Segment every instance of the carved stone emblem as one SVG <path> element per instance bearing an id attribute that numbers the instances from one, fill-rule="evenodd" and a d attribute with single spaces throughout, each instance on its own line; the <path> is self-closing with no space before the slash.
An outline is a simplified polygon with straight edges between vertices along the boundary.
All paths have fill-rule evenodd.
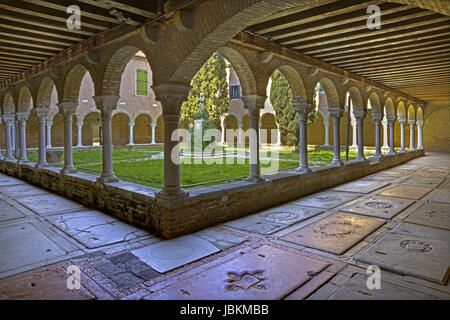
<path id="1" fill-rule="evenodd" d="M 450 214 L 444 211 L 440 211 L 431 209 L 424 212 L 425 217 L 426 216 L 432 218 L 436 217 L 442 219 L 448 219 Z"/>
<path id="2" fill-rule="evenodd" d="M 251 290 L 260 291 L 269 291 L 269 286 L 264 282 L 267 280 L 266 271 L 264 270 L 260 270 L 250 271 L 246 270 L 242 272 L 236 272 L 230 271 L 226 273 L 227 278 L 225 281 L 226 283 L 225 290 L 229 292 L 234 292 L 242 290 L 245 291 Z"/>
<path id="3" fill-rule="evenodd" d="M 272 212 L 268 213 L 261 216 L 264 217 L 266 219 L 278 222 L 279 221 L 291 221 L 296 219 L 299 218 L 299 215 L 294 213 L 286 212 Z"/>
<path id="4" fill-rule="evenodd" d="M 419 240 L 405 240 L 400 243 L 400 245 L 408 251 L 422 253 L 429 252 L 432 250 L 432 246 L 429 244 Z"/>
<path id="5" fill-rule="evenodd" d="M 329 223 L 324 224 L 320 224 L 318 229 L 313 231 L 320 236 L 325 238 L 332 237 L 340 238 L 345 237 L 349 235 L 357 233 L 361 226 L 362 225 L 354 225 L 350 222 L 344 221 L 345 222 L 334 221 Z"/>
<path id="6" fill-rule="evenodd" d="M 386 209 L 395 207 L 391 204 L 386 202 L 379 202 L 371 201 L 373 202 L 369 202 L 365 203 L 366 206 L 371 208 L 378 209 Z"/>

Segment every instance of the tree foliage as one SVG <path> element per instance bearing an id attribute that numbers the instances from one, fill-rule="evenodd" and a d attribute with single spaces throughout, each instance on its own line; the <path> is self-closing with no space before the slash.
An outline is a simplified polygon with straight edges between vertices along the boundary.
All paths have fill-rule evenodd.
<path id="1" fill-rule="evenodd" d="M 189 94 L 188 100 L 182 104 L 180 122 L 186 125 L 188 124 L 192 124 L 199 110 L 199 101 L 200 93 L 203 93 L 205 98 L 205 110 L 209 118 L 214 124 L 216 128 L 220 128 L 221 117 L 228 111 L 229 104 L 226 68 L 226 63 L 224 58 L 216 53 L 214 53 L 201 68 L 194 77 L 191 82 L 192 89 Z"/>

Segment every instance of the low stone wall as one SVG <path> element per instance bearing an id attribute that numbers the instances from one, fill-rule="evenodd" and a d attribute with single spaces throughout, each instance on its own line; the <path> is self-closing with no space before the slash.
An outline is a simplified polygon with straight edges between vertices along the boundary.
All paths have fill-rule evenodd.
<path id="1" fill-rule="evenodd" d="M 51 167 L 43 169 L 36 169 L 32 164 L 19 164 L 15 162 L 0 160 L 0 171 L 59 194 L 85 205 L 105 212 L 125 221 L 159 233 L 166 238 L 170 238 L 192 232 L 218 223 L 245 216 L 298 198 L 337 185 L 401 164 L 424 155 L 424 151 L 420 150 L 394 156 L 386 156 L 378 161 L 350 162 L 340 168 L 330 167 L 322 167 L 315 169 L 311 173 L 302 174 L 294 172 L 282 173 L 268 177 L 266 181 L 255 184 L 243 181 L 189 190 L 191 196 L 177 201 L 166 201 L 155 197 L 157 189 L 126 182 L 119 182 L 106 185 L 96 182 L 96 176 L 84 173 L 62 175 L 59 168 Z"/>

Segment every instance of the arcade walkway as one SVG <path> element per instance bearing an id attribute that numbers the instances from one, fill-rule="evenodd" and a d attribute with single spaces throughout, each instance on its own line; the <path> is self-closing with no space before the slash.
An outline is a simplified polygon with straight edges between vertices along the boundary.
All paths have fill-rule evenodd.
<path id="1" fill-rule="evenodd" d="M 165 240 L 98 212 L 5 175 L 0 175 L 0 299 L 362 299 L 450 299 L 448 280 L 450 269 L 450 154 L 428 154 L 405 164 L 292 202 L 257 214 L 172 240 Z M 367 265 L 381 266 L 381 289 L 369 289 L 367 285 Z M 81 289 L 67 290 L 68 269 L 81 271 Z M 371 277 L 369 284 L 377 284 Z"/>

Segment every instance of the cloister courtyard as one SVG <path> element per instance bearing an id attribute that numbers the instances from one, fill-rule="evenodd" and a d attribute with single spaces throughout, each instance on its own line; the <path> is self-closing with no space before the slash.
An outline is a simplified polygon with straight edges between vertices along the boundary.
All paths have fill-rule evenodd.
<path id="1" fill-rule="evenodd" d="M 101 1 L 79 0 L 69 4 L 54 0 L 0 1 L 0 299 L 5 300 L 361 300 L 450 300 L 450 127 L 449 2 L 444 0 L 213 0 Z"/>

